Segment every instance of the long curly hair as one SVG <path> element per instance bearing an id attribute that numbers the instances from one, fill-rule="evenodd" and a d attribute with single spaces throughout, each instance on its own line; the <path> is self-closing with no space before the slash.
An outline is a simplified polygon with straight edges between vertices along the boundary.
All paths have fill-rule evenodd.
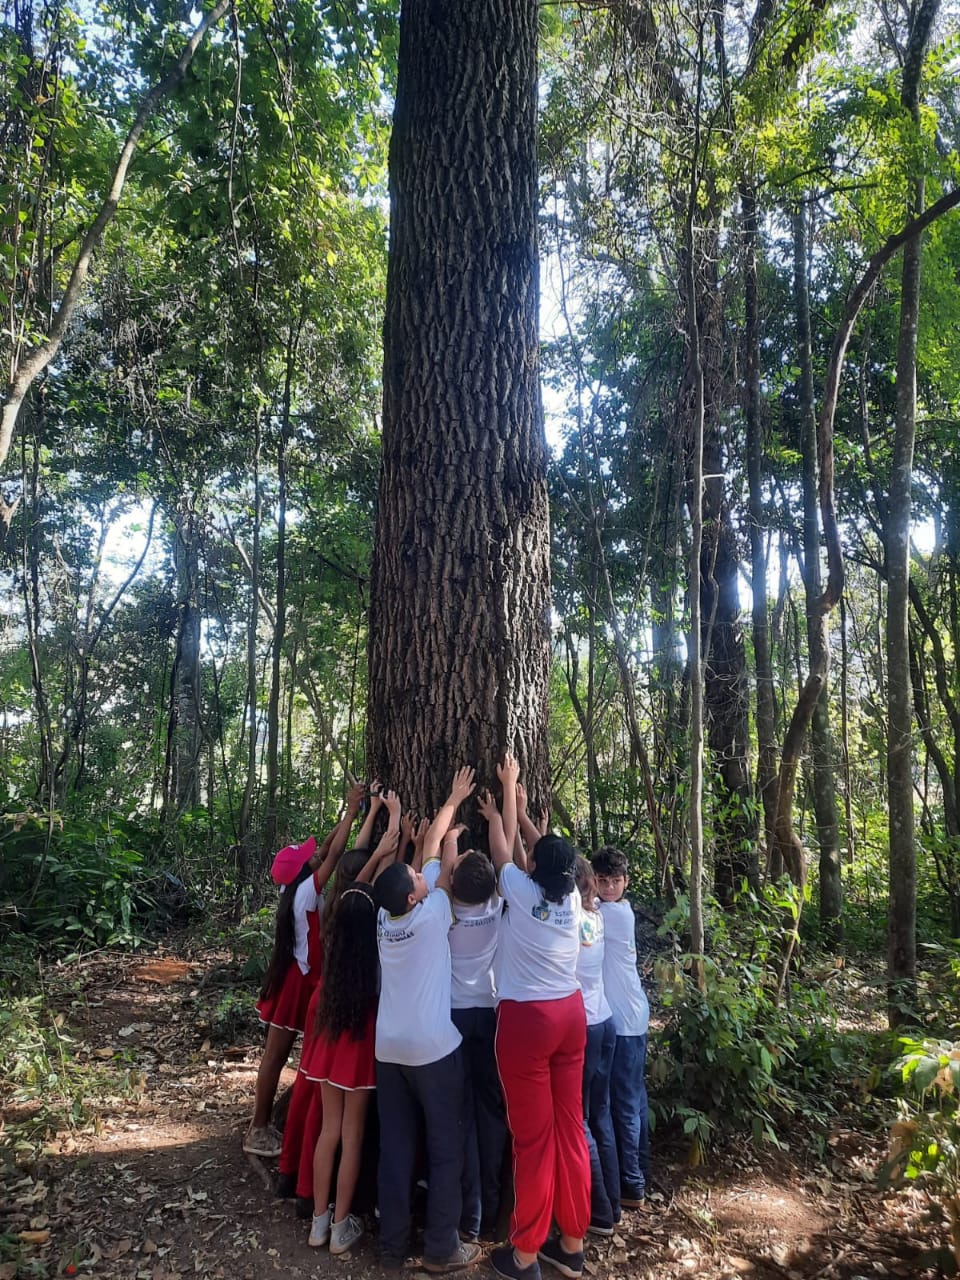
<path id="1" fill-rule="evenodd" d="M 379 963 L 376 926 L 377 912 L 372 893 L 365 884 L 353 884 L 340 893 L 335 917 L 325 937 L 325 952 L 321 993 L 317 1008 L 316 1030 L 330 1040 L 347 1033 L 356 1041 L 362 1038 L 379 986 Z"/>
<path id="2" fill-rule="evenodd" d="M 294 959 L 295 937 L 294 902 L 298 888 L 313 871 L 307 859 L 296 878 L 284 888 L 281 894 L 276 917 L 274 949 L 264 977 L 260 994 L 262 999 L 268 999 L 278 992 Z"/>

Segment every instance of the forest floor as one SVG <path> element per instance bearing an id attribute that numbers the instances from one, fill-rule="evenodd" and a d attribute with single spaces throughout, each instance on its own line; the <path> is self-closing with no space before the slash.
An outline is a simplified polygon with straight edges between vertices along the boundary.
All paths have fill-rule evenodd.
<path id="1" fill-rule="evenodd" d="M 354 1280 L 380 1275 L 373 1232 L 340 1260 L 306 1246 L 307 1225 L 295 1219 L 293 1203 L 272 1197 L 270 1164 L 243 1156 L 240 1137 L 248 1120 L 262 1039 L 231 992 L 247 988 L 227 954 L 179 949 L 144 958 L 102 954 L 46 974 L 46 1003 L 64 1015 L 63 1032 L 89 1083 L 81 1112 L 60 1128 L 36 1104 L 7 1107 L 0 1136 L 0 1251 L 0 1280 L 67 1275 L 154 1280 L 184 1280 L 192 1276 L 253 1280 L 327 1273 Z M 709 1164 L 691 1170 L 683 1150 L 654 1145 L 657 1191 L 646 1211 L 626 1211 L 619 1232 L 610 1240 L 588 1237 L 586 1271 L 600 1280 L 735 1280 L 846 1280 L 881 1276 L 932 1277 L 939 1273 L 924 1260 L 938 1242 L 919 1194 L 883 1192 L 875 1177 L 884 1157 L 883 1135 L 858 1124 L 855 1107 L 844 1121 L 825 1129 L 822 1158 L 810 1154 L 816 1144 L 798 1141 L 791 1150 L 765 1154 L 748 1145 L 711 1152 Z M 486 1264 L 471 1274 L 493 1276 Z M 419 1269 L 410 1280 L 428 1280 Z"/>

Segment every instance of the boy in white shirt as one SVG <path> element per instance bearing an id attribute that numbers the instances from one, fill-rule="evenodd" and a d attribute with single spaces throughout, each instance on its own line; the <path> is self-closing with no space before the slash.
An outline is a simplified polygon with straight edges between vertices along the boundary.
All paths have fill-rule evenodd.
<path id="1" fill-rule="evenodd" d="M 610 1098 L 620 1171 L 621 1206 L 636 1209 L 643 1205 L 649 1177 L 649 1127 L 645 1069 L 649 1008 L 637 967 L 634 913 L 624 896 L 628 883 L 628 860 L 620 850 L 608 845 L 597 850 L 591 859 L 604 923 L 605 944 L 603 967 L 604 992 L 613 1014 L 616 1031 L 616 1044 L 610 1080 Z"/>
<path id="2" fill-rule="evenodd" d="M 447 850 L 433 893 L 423 875 L 404 863 L 392 863 L 373 883 L 378 908 L 378 944 L 381 967 L 381 992 L 377 1018 L 375 1047 L 380 1140 L 378 1191 L 382 1264 L 389 1269 L 402 1268 L 410 1244 L 411 1194 L 419 1116 L 424 1120 L 428 1163 L 427 1218 L 424 1239 L 424 1269 L 439 1273 L 468 1266 L 481 1256 L 478 1245 L 461 1243 L 458 1234 L 461 1206 L 463 1064 L 460 1033 L 451 1020 L 451 966 L 448 936 L 453 920 L 449 892 L 456 855 L 456 842 Z M 425 864 L 435 858 L 458 807 L 474 790 L 474 769 L 464 767 L 455 774 L 450 794 L 425 835 L 423 850 Z"/>
<path id="3" fill-rule="evenodd" d="M 464 1077 L 464 1161 L 462 1183 L 463 1201 L 460 1224 L 461 1236 L 470 1241 L 494 1232 L 499 1214 L 501 1173 L 507 1138 L 502 1092 L 495 1058 L 496 1002 L 493 968 L 503 908 L 491 859 L 479 850 L 471 849 L 457 858 L 451 881 L 454 925 L 449 935 L 452 970 L 452 1020 L 463 1037 Z M 437 881 L 440 865 L 436 860 L 422 869 L 431 888 Z M 445 856 L 452 841 L 453 853 L 461 827 L 453 827 L 443 839 Z"/>

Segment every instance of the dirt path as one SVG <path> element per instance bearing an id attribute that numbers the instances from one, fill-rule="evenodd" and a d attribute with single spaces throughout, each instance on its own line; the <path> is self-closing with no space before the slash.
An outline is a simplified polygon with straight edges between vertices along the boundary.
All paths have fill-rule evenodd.
<path id="1" fill-rule="evenodd" d="M 76 1057 L 89 1065 L 92 1084 L 84 1106 L 86 1122 L 48 1138 L 39 1158 L 27 1143 L 0 1154 L 0 1280 L 69 1275 L 150 1280 L 183 1280 L 194 1276 L 246 1280 L 328 1273 L 352 1280 L 379 1274 L 373 1233 L 341 1260 L 306 1245 L 307 1224 L 295 1220 L 292 1204 L 274 1199 L 264 1183 L 272 1170 L 243 1156 L 239 1140 L 250 1110 L 261 1038 L 233 991 L 247 988 L 219 955 L 134 958 L 101 957 L 53 976 L 47 997 L 66 1017 Z M 853 1128 L 829 1134 L 830 1161 L 815 1166 L 782 1156 L 760 1161 L 753 1149 L 727 1150 L 701 1170 L 686 1170 L 680 1154 L 653 1148 L 663 1187 L 646 1212 L 626 1212 L 619 1234 L 611 1240 L 588 1240 L 587 1271 L 603 1280 L 679 1280 L 682 1276 L 708 1280 L 843 1280 L 890 1275 L 924 1278 L 938 1274 L 920 1256 L 936 1242 L 922 1220 L 920 1200 L 880 1195 L 873 1177 L 882 1153 Z M 6 1119 L 29 1129 L 30 1109 L 11 1110 Z"/>

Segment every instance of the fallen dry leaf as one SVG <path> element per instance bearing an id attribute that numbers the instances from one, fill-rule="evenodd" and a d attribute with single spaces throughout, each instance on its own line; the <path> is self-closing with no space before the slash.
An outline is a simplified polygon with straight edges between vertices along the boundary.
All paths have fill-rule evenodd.
<path id="1" fill-rule="evenodd" d="M 50 1229 L 42 1230 L 26 1230 L 18 1232 L 18 1238 L 23 1244 L 41 1245 L 47 1243 L 50 1238 Z"/>

